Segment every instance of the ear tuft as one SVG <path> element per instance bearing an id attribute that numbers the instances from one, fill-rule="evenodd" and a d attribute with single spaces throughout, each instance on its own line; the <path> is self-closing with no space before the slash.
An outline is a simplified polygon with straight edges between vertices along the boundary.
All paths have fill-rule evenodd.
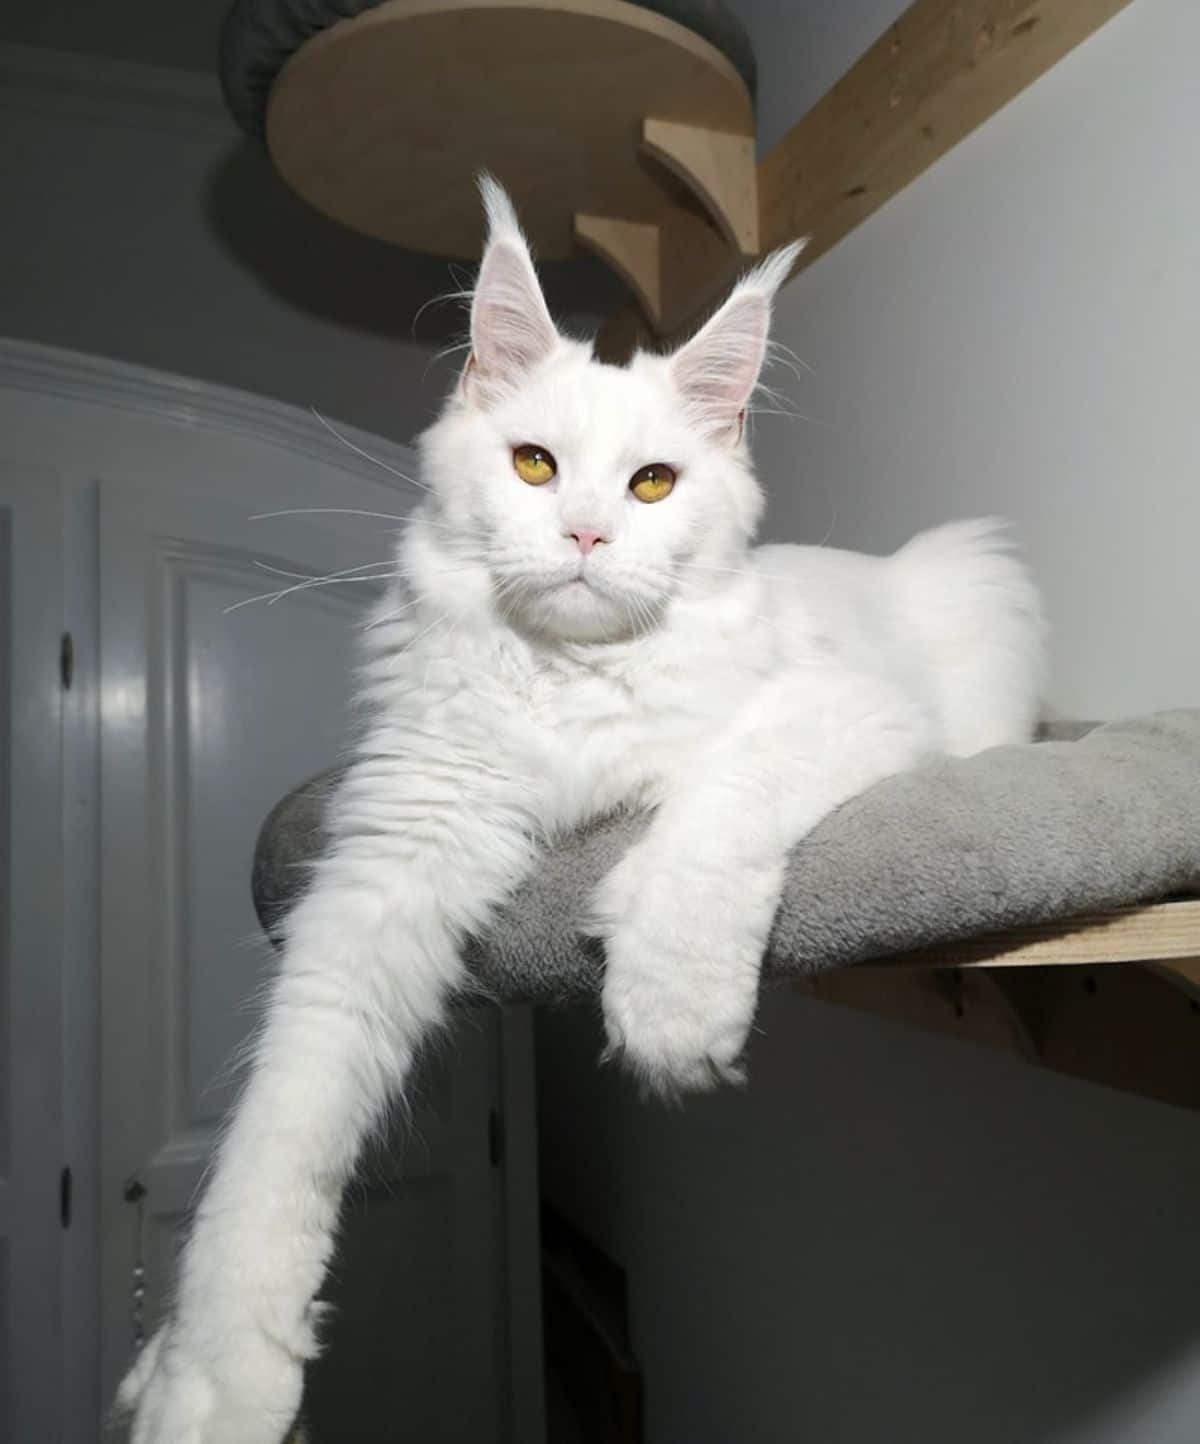
<path id="1" fill-rule="evenodd" d="M 515 209 L 508 194 L 496 179 L 487 172 L 481 172 L 477 178 L 477 184 L 484 207 L 489 243 L 506 236 L 528 249 Z"/>
<path id="2" fill-rule="evenodd" d="M 770 304 L 778 291 L 789 278 L 797 260 L 809 243 L 809 237 L 804 237 L 770 253 L 738 282 L 733 295 L 745 291 L 754 291 L 761 294 Z"/>
<path id="3" fill-rule="evenodd" d="M 471 313 L 471 355 L 463 375 L 463 387 L 472 398 L 483 403 L 517 383 L 521 376 L 552 352 L 559 339 L 539 285 L 527 241 L 522 233 L 512 202 L 499 183 L 486 173 L 478 179 L 488 225 L 488 234 L 472 300 Z"/>
<path id="4" fill-rule="evenodd" d="M 774 252 L 739 281 L 728 298 L 694 337 L 679 349 L 670 363 L 672 379 L 695 414 L 697 425 L 712 436 L 736 440 L 741 434 L 741 418 L 758 381 L 765 357 L 773 298 L 789 275 L 806 242 L 797 242 Z"/>

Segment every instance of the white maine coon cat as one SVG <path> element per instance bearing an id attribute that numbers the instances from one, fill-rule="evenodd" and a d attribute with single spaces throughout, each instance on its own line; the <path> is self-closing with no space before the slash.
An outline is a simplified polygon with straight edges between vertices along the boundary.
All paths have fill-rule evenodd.
<path id="1" fill-rule="evenodd" d="M 363 684 L 370 717 L 329 817 L 331 845 L 293 914 L 251 1077 L 221 1146 L 183 1258 L 174 1312 L 124 1381 L 120 1402 L 134 1409 L 133 1444 L 279 1444 L 299 1408 L 303 1363 L 317 1351 L 313 1301 L 326 1268 L 342 1190 L 363 1142 L 463 979 L 460 945 L 529 871 L 554 835 L 618 807 L 655 808 L 652 824 L 594 898 L 589 925 L 606 943 L 603 1011 L 611 1048 L 653 1088 L 698 1089 L 736 1073 L 756 1005 L 760 964 L 790 847 L 844 801 L 931 753 L 967 754 L 1030 734 L 1042 650 L 1035 593 L 988 523 L 946 525 L 883 559 L 811 547 L 749 546 L 762 506 L 743 431 L 765 353 L 772 297 L 792 266 L 796 248 L 777 253 L 748 275 L 698 334 L 671 356 L 640 354 L 623 369 L 596 363 L 589 346 L 555 331 L 508 197 L 483 182 L 490 231 L 471 307 L 471 352 L 455 393 L 421 443 L 423 482 L 431 489 L 398 547 L 401 573 L 367 629 Z"/>

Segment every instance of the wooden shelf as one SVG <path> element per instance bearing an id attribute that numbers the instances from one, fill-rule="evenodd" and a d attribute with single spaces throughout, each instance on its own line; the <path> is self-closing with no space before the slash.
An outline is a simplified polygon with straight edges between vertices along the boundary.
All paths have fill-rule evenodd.
<path id="1" fill-rule="evenodd" d="M 480 255 L 482 224 L 474 183 L 480 169 L 491 169 L 512 194 L 541 257 L 565 258 L 581 243 L 602 255 L 628 283 L 635 301 L 604 332 L 600 350 L 611 359 L 692 326 L 750 256 L 808 237 L 799 267 L 810 264 L 1128 3 L 1120 0 L 917 0 L 760 162 L 756 158 L 753 104 L 743 78 L 725 55 L 684 25 L 624 0 L 387 0 L 315 34 L 291 56 L 272 87 L 265 124 L 269 150 L 283 178 L 316 208 L 353 228 L 407 248 L 469 259 Z"/>
<path id="2" fill-rule="evenodd" d="M 899 1020 L 942 1035 L 1001 1049 L 1038 1066 L 1182 1107 L 1200 1108 L 1200 898 L 1178 900 L 1022 928 L 831 971 L 793 985 L 816 999 Z"/>
<path id="3" fill-rule="evenodd" d="M 308 39 L 288 61 L 272 89 L 266 123 L 268 149 L 283 178 L 318 209 L 355 229 L 408 248 L 454 257 L 478 258 L 484 233 L 475 179 L 485 169 L 495 174 L 512 196 L 541 259 L 571 256 L 580 237 L 619 261 L 618 267 L 658 318 L 658 245 L 644 234 L 671 220 L 678 194 L 709 230 L 725 229 L 719 251 L 754 243 L 758 220 L 752 98 L 739 71 L 716 47 L 679 23 L 625 0 L 387 0 Z"/>
<path id="4" fill-rule="evenodd" d="M 1033 925 L 888 958 L 888 967 L 1015 967 L 1057 965 L 1083 966 L 1127 962 L 1162 962 L 1200 958 L 1200 899 L 1182 899 Z"/>

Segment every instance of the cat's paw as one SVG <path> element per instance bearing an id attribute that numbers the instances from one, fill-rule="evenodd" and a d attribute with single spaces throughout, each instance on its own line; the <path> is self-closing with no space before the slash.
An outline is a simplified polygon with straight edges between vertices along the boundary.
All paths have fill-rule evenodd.
<path id="1" fill-rule="evenodd" d="M 120 1386 L 116 1409 L 132 1414 L 130 1444 L 284 1444 L 299 1412 L 303 1378 L 303 1362 L 253 1326 L 238 1329 L 214 1347 L 203 1347 L 169 1324 L 151 1339 Z"/>
<path id="2" fill-rule="evenodd" d="M 698 886 L 695 876 L 656 877 L 648 890 L 636 862 L 619 866 L 600 888 L 594 906 L 596 929 L 605 940 L 606 970 L 602 998 L 608 1046 L 606 1055 L 620 1059 L 647 1089 L 668 1097 L 743 1081 L 741 1059 L 756 1009 L 762 940 L 739 926 L 737 909 L 723 892 Z"/>
<path id="3" fill-rule="evenodd" d="M 670 1101 L 682 1094 L 712 1090 L 722 1084 L 742 1084 L 746 1077 L 740 1061 L 750 1024 L 740 1017 L 731 1022 L 700 1016 L 672 989 L 647 984 L 647 979 L 631 975 L 605 986 L 603 1004 L 607 1046 L 602 1056 L 604 1061 L 617 1061 L 630 1070 L 645 1090 Z"/>

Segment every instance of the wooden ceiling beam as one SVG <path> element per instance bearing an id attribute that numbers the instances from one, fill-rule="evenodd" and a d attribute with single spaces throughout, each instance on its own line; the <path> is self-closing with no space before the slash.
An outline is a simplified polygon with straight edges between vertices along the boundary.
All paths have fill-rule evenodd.
<path id="1" fill-rule="evenodd" d="M 1131 0 L 917 0 L 757 165 L 758 248 L 762 253 L 806 236 L 810 240 L 795 270 L 798 274 L 1127 5 Z M 675 234 L 670 213 L 660 216 L 664 282 L 673 292 L 651 330 L 661 345 L 675 343 L 701 320 L 713 301 L 744 264 L 754 228 L 733 218 L 744 211 L 748 182 L 739 163 L 729 164 L 728 146 L 705 141 L 702 131 L 684 137 L 648 121 L 642 144 L 682 176 L 720 222 L 724 254 L 710 244 L 697 251 L 694 223 Z M 601 350 L 608 359 L 622 360 L 632 338 L 649 334 L 623 315 L 601 337 Z"/>
<path id="2" fill-rule="evenodd" d="M 764 251 L 803 237 L 811 238 L 798 269 L 810 264 L 1127 5 L 1130 0 L 917 0 L 765 157 L 759 166 L 760 240 Z"/>

